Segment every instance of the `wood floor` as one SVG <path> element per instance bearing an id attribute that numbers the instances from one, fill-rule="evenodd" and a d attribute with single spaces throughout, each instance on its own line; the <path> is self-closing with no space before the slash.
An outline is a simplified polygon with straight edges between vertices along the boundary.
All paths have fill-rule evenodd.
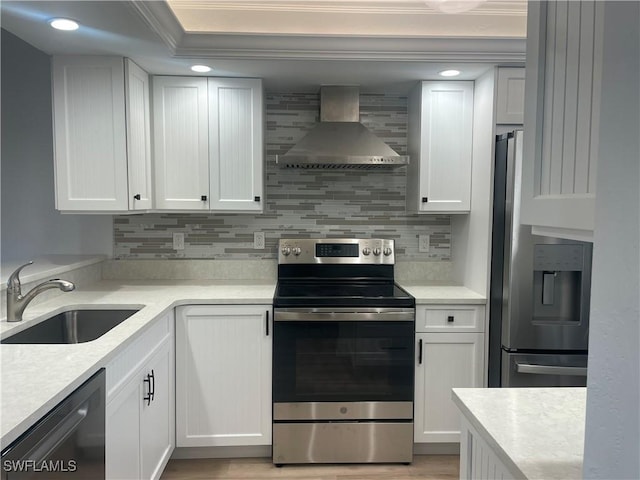
<path id="1" fill-rule="evenodd" d="M 412 465 L 388 465 L 384 464 L 368 465 L 318 465 L 284 466 L 280 468 L 273 466 L 270 458 L 201 459 L 170 460 L 160 480 L 197 480 L 208 479 L 229 480 L 233 479 L 260 480 L 284 479 L 291 480 L 422 480 L 459 479 L 459 455 L 415 455 Z"/>

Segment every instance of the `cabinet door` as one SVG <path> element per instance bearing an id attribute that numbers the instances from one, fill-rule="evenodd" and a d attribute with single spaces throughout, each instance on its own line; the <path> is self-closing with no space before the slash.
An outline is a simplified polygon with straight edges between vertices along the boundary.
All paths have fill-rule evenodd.
<path id="1" fill-rule="evenodd" d="M 150 123 L 150 101 L 149 78 L 147 73 L 130 60 L 125 59 L 126 86 L 125 90 L 126 98 L 127 140 L 128 177 L 129 192 L 128 205 L 130 210 L 143 210 L 152 208 L 151 142 Z"/>
<path id="2" fill-rule="evenodd" d="M 524 106 L 525 72 L 525 68 L 505 68 L 503 67 L 498 69 L 496 119 L 496 123 L 501 124 L 516 124 L 521 125 L 524 121 Z"/>
<path id="3" fill-rule="evenodd" d="M 160 209 L 205 210 L 209 209 L 209 185 L 207 79 L 195 77 L 153 77 L 153 88 L 154 145 L 156 208 Z"/>
<path id="4" fill-rule="evenodd" d="M 172 342 L 166 341 L 160 349 L 142 370 L 143 376 L 153 375 L 149 382 L 143 382 L 143 390 L 145 394 L 141 405 L 141 439 L 140 446 L 142 479 L 159 479 L 173 451 L 175 439 L 175 421 L 173 371 L 173 351 Z M 150 401 L 144 400 L 144 397 L 148 395 L 149 389 L 154 393 Z"/>
<path id="5" fill-rule="evenodd" d="M 528 3 L 528 24 L 525 111 L 526 134 L 524 140 L 524 152 L 522 188 L 522 223 L 542 227 L 582 231 L 583 235 L 568 238 L 588 239 L 583 232 L 593 230 L 594 220 L 595 186 L 599 130 L 599 105 L 602 62 L 602 19 L 603 2 L 581 1 L 541 1 Z M 559 232 L 557 236 L 566 236 Z"/>
<path id="6" fill-rule="evenodd" d="M 128 210 L 127 163 L 124 86 L 124 65 L 122 57 L 90 56 L 55 56 L 53 60 L 53 102 L 55 158 L 56 209 L 66 211 L 124 211 Z"/>
<path id="7" fill-rule="evenodd" d="M 473 82 L 422 82 L 412 94 L 409 104 L 409 152 L 411 160 L 407 174 L 407 209 L 419 213 L 466 213 L 470 211 L 472 148 L 473 94 Z"/>
<path id="8" fill-rule="evenodd" d="M 419 358 L 416 366 L 414 442 L 458 442 L 460 435 L 460 419 L 459 412 L 451 398 L 451 389 L 458 387 L 483 387 L 484 342 L 482 333 L 417 333 L 416 337 L 418 353 L 421 345 L 422 353 L 421 363 Z"/>
<path id="9" fill-rule="evenodd" d="M 190 306 L 179 308 L 177 312 L 176 353 L 176 426 L 177 446 L 222 446 L 271 445 L 271 336 L 267 327 L 269 306 Z"/>
<path id="10" fill-rule="evenodd" d="M 106 410 L 105 452 L 106 460 L 105 466 L 106 472 L 106 478 L 128 480 L 140 478 L 141 468 L 139 450 L 141 436 L 140 431 L 140 413 L 142 394 L 141 380 L 136 374 L 112 399 L 107 405 Z"/>
<path id="11" fill-rule="evenodd" d="M 208 78 L 209 117 L 211 210 L 225 210 L 262 211 L 264 202 L 263 193 L 263 122 L 262 85 L 260 79 L 236 79 Z"/>

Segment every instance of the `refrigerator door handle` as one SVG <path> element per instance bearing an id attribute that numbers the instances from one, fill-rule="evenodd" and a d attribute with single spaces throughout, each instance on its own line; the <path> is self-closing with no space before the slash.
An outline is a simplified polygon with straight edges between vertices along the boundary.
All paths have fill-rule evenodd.
<path id="1" fill-rule="evenodd" d="M 516 361 L 516 369 L 517 373 L 544 375 L 560 375 L 583 376 L 587 376 L 587 367 L 575 367 L 563 366 L 545 365 L 525 364 L 517 363 Z"/>

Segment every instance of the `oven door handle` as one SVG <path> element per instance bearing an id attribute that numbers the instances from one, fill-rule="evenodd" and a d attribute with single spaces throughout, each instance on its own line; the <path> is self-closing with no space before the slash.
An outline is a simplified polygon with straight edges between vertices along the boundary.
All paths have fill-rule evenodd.
<path id="1" fill-rule="evenodd" d="M 299 312 L 285 311 L 287 312 L 274 311 L 274 322 L 289 321 L 307 321 L 305 322 L 323 321 L 414 321 L 415 313 L 412 311 L 398 311 L 354 312 Z"/>
<path id="2" fill-rule="evenodd" d="M 548 375 L 582 376 L 587 376 L 587 367 L 578 367 L 562 366 L 546 365 L 526 364 L 516 363 L 516 371 L 519 373 L 529 374 Z"/>

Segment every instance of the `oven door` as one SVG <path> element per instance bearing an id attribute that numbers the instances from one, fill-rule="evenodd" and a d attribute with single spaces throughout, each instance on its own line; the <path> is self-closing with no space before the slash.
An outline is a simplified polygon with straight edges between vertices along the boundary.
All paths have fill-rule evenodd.
<path id="1" fill-rule="evenodd" d="M 318 308 L 314 309 L 274 309 L 273 356 L 273 398 L 275 403 L 316 402 L 412 402 L 414 395 L 414 309 L 360 308 L 356 310 Z"/>

